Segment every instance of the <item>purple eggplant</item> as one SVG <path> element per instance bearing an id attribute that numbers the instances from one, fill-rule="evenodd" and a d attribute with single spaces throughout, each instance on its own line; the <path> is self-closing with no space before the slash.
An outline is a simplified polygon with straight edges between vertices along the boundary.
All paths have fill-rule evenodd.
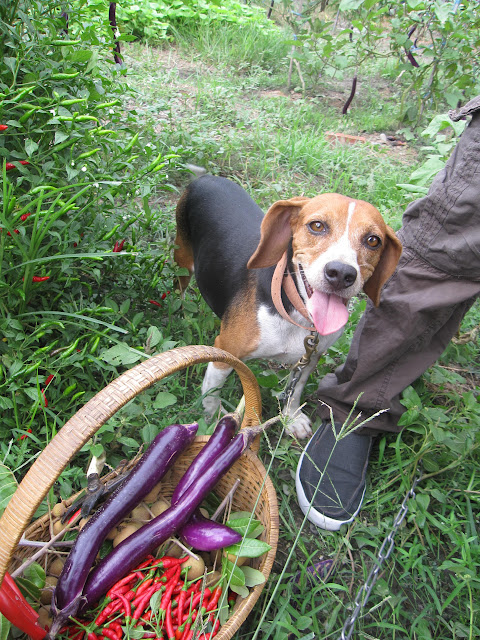
<path id="1" fill-rule="evenodd" d="M 262 427 L 243 428 L 216 457 L 205 462 L 203 473 L 186 490 L 174 505 L 124 540 L 104 558 L 99 563 L 89 575 L 82 596 L 81 612 L 88 609 L 102 597 L 114 583 L 131 570 L 147 555 L 153 551 L 181 528 L 192 516 L 197 508 L 220 479 L 240 456 L 262 430 Z"/>
<path id="2" fill-rule="evenodd" d="M 173 424 L 167 427 L 155 437 L 148 449 L 123 483 L 113 492 L 109 498 L 96 512 L 80 532 L 66 561 L 53 595 L 52 609 L 60 625 L 69 616 L 74 615 L 78 609 L 81 593 L 101 544 L 110 530 L 123 519 L 162 478 L 178 456 L 193 441 L 199 425 L 195 423 L 188 425 Z"/>
<path id="3" fill-rule="evenodd" d="M 242 539 L 241 534 L 227 526 L 204 517 L 197 510 L 185 525 L 181 529 L 179 533 L 180 539 L 186 544 L 199 551 L 211 551 L 215 550 L 239 543 Z"/>
<path id="4" fill-rule="evenodd" d="M 212 435 L 201 451 L 194 459 L 177 485 L 172 495 L 171 503 L 175 504 L 192 483 L 196 482 L 204 472 L 205 468 L 231 441 L 240 423 L 240 416 L 235 413 L 226 415 L 218 422 Z M 197 509 L 189 520 L 179 532 L 180 539 L 187 544 L 200 551 L 208 551 L 220 549 L 231 544 L 238 543 L 241 539 L 241 535 L 225 525 L 208 520 Z"/>
<path id="5" fill-rule="evenodd" d="M 235 413 L 225 415 L 217 424 L 212 435 L 200 452 L 194 459 L 177 485 L 172 495 L 171 502 L 173 506 L 192 483 L 196 481 L 198 477 L 202 475 L 205 469 L 227 445 L 232 439 L 239 426 L 239 415 Z"/>

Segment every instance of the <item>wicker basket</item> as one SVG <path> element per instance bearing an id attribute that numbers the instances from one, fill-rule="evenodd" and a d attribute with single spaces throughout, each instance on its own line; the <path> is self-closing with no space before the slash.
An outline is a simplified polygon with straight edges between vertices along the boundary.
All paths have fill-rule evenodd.
<path id="1" fill-rule="evenodd" d="M 245 397 L 245 414 L 243 426 L 251 426 L 259 423 L 261 412 L 260 392 L 255 377 L 248 367 L 228 353 L 217 348 L 204 346 L 189 346 L 175 349 L 158 355 L 124 373 L 101 391 L 68 421 L 42 452 L 23 479 L 9 503 L 0 521 L 0 580 L 6 570 L 16 566 L 24 552 L 16 548 L 24 531 L 29 539 L 49 539 L 49 516 L 44 516 L 30 525 L 34 513 L 52 486 L 71 459 L 99 428 L 123 406 L 141 392 L 167 376 L 192 365 L 212 361 L 220 362 L 232 367 L 240 377 Z M 257 567 L 268 580 L 275 556 L 278 538 L 278 510 L 276 493 L 263 465 L 254 452 L 248 449 L 216 486 L 215 491 L 222 498 L 238 477 L 242 481 L 234 495 L 233 506 L 235 510 L 255 510 L 255 517 L 261 521 L 265 528 L 261 538 L 271 546 L 271 550 L 260 559 Z M 264 585 L 257 585 L 240 604 L 235 612 L 215 637 L 219 640 L 229 640 L 245 620 L 259 597 Z M 190 448 L 177 459 L 175 465 L 162 482 L 165 489 L 165 495 L 169 495 L 193 458 L 202 448 L 209 437 L 201 436 L 196 438 Z"/>

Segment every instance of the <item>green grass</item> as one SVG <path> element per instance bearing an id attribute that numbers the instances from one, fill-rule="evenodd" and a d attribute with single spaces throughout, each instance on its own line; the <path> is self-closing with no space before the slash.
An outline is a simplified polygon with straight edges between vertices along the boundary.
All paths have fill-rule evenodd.
<path id="1" fill-rule="evenodd" d="M 70 314 L 82 310 L 93 300 L 107 310 L 97 318 L 117 325 L 118 331 L 105 330 L 98 353 L 88 358 L 82 353 L 74 353 L 51 395 L 56 401 L 32 422 L 40 448 L 85 401 L 134 361 L 108 359 L 106 350 L 124 342 L 138 351 L 138 362 L 154 335 L 154 352 L 186 344 L 212 344 L 219 325 L 193 286 L 183 301 L 175 292 L 175 267 L 172 262 L 175 202 L 190 177 L 182 167 L 189 161 L 238 181 L 265 210 L 275 200 L 301 194 L 337 191 L 373 202 L 397 230 L 410 196 L 398 188 L 422 161 L 422 152 L 411 144 L 408 150 L 378 144 L 378 134 L 398 132 L 404 126 L 395 119 L 395 95 L 374 90 L 382 78 L 372 75 L 370 83 L 363 84 L 348 116 L 343 118 L 331 93 L 337 88 L 346 98 L 349 88 L 323 85 L 305 96 L 285 91 L 288 61 L 278 35 L 230 26 L 180 35 L 178 46 L 158 49 L 143 45 L 123 45 L 130 86 L 136 91 L 127 104 L 146 147 L 178 155 L 158 184 L 153 183 L 142 200 L 143 182 L 139 182 L 136 197 L 128 206 L 142 217 L 128 230 L 131 254 L 116 267 L 100 264 L 88 271 L 89 296 L 87 289 L 57 290 L 58 298 Z M 440 640 L 479 637 L 480 546 L 478 536 L 480 411 L 479 394 L 479 347 L 473 336 L 471 341 L 452 343 L 441 359 L 404 394 L 407 411 L 403 433 L 379 437 L 372 458 L 364 507 L 355 522 L 338 533 L 321 532 L 304 520 L 295 499 L 294 472 L 303 445 L 274 428 L 262 442 L 261 455 L 278 493 L 281 540 L 274 569 L 258 603 L 235 639 L 289 640 L 339 637 L 359 589 L 371 570 L 384 539 L 391 532 L 393 520 L 420 466 L 424 474 L 396 536 L 392 554 L 385 562 L 367 604 L 357 621 L 353 638 Z M 202 433 L 211 428 L 202 418 L 200 388 L 204 367 L 198 366 L 154 386 L 113 417 L 64 474 L 53 491 L 65 497 L 82 484 L 91 446 L 107 449 L 111 465 L 131 455 L 140 442 L 149 442 L 158 430 L 173 421 L 200 419 Z M 354 328 L 365 305 L 359 300 L 346 333 L 323 358 L 305 390 L 306 410 L 315 420 L 315 392 L 319 379 L 344 361 Z M 261 387 L 265 418 L 278 414 L 278 396 L 288 373 L 267 362 L 250 363 Z M 17 441 L 18 432 L 11 444 L 4 433 L 3 462 L 21 476 L 34 459 L 36 448 L 27 440 Z M 367 136 L 367 143 L 353 146 L 332 145 L 325 138 L 326 131 L 344 131 Z M 328 577 L 307 584 L 305 568 L 321 560 L 333 561 Z M 221 393 L 226 407 L 233 408 L 239 400 L 239 381 L 232 376 Z M 462 323 L 462 333 L 473 331 L 480 322 L 480 307 L 477 302 Z M 62 394 L 76 380 L 83 395 L 71 400 Z M 75 320 L 64 319 L 68 336 L 75 337 Z M 63 331 L 51 327 L 47 337 L 59 340 Z M 170 290 L 159 308 L 148 303 Z M 46 367 L 54 371 L 58 362 L 46 354 Z M 20 352 L 13 329 L 7 344 Z M 299 572 L 301 589 L 297 591 L 292 579 Z M 85 334 L 91 325 L 82 320 Z"/>

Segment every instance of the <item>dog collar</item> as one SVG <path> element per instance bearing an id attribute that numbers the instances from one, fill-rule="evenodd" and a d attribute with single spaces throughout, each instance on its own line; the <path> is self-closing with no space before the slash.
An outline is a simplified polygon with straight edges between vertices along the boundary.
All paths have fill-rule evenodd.
<path id="1" fill-rule="evenodd" d="M 283 289 L 287 297 L 293 306 L 306 320 L 310 321 L 304 302 L 298 292 L 297 287 L 292 276 L 287 269 L 287 263 L 288 259 L 286 250 L 274 269 L 271 286 L 271 292 L 272 300 L 277 311 L 282 317 L 291 323 L 299 327 L 309 331 L 316 331 L 315 327 L 311 324 L 307 326 L 299 324 L 290 316 L 283 305 L 281 293 Z"/>

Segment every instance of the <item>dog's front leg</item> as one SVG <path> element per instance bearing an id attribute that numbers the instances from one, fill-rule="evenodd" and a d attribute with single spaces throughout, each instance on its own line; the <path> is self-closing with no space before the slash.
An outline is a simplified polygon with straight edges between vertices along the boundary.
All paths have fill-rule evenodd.
<path id="1" fill-rule="evenodd" d="M 207 367 L 207 370 L 202 385 L 203 405 L 207 419 L 210 421 L 219 410 L 221 405 L 220 394 L 222 388 L 228 376 L 233 368 L 221 362 L 210 362 Z"/>
<path id="2" fill-rule="evenodd" d="M 293 436 L 300 439 L 304 439 L 312 435 L 310 420 L 300 409 L 301 403 L 301 396 L 309 376 L 317 366 L 320 357 L 320 353 L 313 353 L 308 364 L 303 369 L 299 379 L 294 388 L 283 409 L 283 414 L 289 418 L 286 430 Z"/>

